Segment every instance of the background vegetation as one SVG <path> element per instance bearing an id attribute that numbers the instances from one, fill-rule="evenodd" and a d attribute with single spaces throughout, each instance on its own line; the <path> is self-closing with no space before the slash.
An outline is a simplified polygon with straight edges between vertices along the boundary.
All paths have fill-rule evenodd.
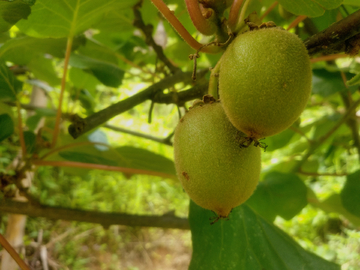
<path id="1" fill-rule="evenodd" d="M 201 98 L 207 91 L 209 74 L 208 69 L 216 64 L 221 54 L 199 54 L 197 82 L 192 81 L 193 62 L 187 56 L 196 52 L 183 41 L 150 1 L 124 0 L 119 1 L 81 0 L 74 1 L 58 0 L 0 0 L 0 189 L 0 233 L 9 236 L 12 232 L 21 238 L 20 244 L 15 244 L 18 253 L 34 269 L 188 269 L 232 269 L 360 269 L 360 190 L 359 87 L 356 83 L 359 78 L 360 3 L 356 0 L 303 1 L 298 6 L 292 1 L 251 0 L 246 14 L 255 11 L 266 21 L 273 21 L 285 29 L 294 24 L 292 30 L 304 40 L 313 61 L 313 91 L 307 107 L 298 121 L 289 129 L 265 140 L 268 147 L 262 155 L 262 179 L 256 191 L 246 204 L 234 209 L 229 220 L 221 220 L 210 227 L 209 218 L 214 214 L 191 203 L 176 178 L 173 162 L 172 133 L 180 117 L 195 98 Z M 212 39 L 198 33 L 190 20 L 183 0 L 166 0 L 165 2 L 195 39 L 204 44 Z M 24 230 L 17 228 L 16 216 L 26 223 Z M 1 257 L 4 268 L 5 251 Z"/>

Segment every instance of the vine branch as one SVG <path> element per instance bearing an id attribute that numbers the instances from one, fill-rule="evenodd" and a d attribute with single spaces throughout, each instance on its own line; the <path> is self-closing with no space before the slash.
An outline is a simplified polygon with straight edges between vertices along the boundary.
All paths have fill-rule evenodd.
<path id="1" fill-rule="evenodd" d="M 161 81 L 152 85 L 140 92 L 128 98 L 110 106 L 83 119 L 79 117 L 70 125 L 68 129 L 70 134 L 74 139 L 96 127 L 103 124 L 111 118 L 128 110 L 140 104 L 149 99 L 159 103 L 161 96 L 164 100 L 160 103 L 165 103 L 170 100 L 172 100 L 168 103 L 175 103 L 179 105 L 180 99 L 176 100 L 172 93 L 162 95 L 162 91 L 180 82 L 189 83 L 191 80 L 191 72 L 187 72 L 178 71 L 174 75 L 165 78 Z M 177 93 L 181 97 L 186 96 L 187 100 L 181 101 L 183 102 L 190 100 L 193 95 L 188 95 L 191 93 L 184 91 Z M 204 70 L 198 73 L 198 77 L 203 77 L 209 70 Z M 187 92 L 183 94 L 179 93 Z"/>
<path id="2" fill-rule="evenodd" d="M 332 54 L 341 52 L 345 52 L 349 53 L 349 50 L 351 50 L 351 45 L 352 39 L 359 39 L 360 27 L 360 9 L 347 17 L 333 24 L 326 29 L 308 38 L 304 43 L 308 50 L 309 55 L 313 55 L 317 53 Z"/>
<path id="3" fill-rule="evenodd" d="M 101 224 L 102 226 L 107 227 L 114 224 L 129 226 L 169 228 L 176 229 L 189 230 L 190 228 L 187 218 L 180 218 L 170 214 L 166 214 L 161 216 L 139 215 L 134 215 L 111 212 L 107 213 L 101 212 L 59 207 L 55 207 L 43 205 L 39 206 L 35 206 L 28 203 L 20 202 L 9 200 L 0 200 L 0 211 L 9 213 L 26 215 L 36 217 L 44 217 L 49 219 L 60 220 L 58 219 L 66 220 Z"/>

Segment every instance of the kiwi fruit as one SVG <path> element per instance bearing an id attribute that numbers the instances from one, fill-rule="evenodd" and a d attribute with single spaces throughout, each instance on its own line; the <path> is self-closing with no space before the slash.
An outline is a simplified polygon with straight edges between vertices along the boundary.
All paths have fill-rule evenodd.
<path id="1" fill-rule="evenodd" d="M 177 125 L 174 136 L 174 155 L 175 165 L 178 177 L 181 181 L 184 189 L 193 201 L 201 207 L 214 211 L 218 216 L 218 218 L 226 218 L 232 209 L 244 202 L 251 196 L 257 185 L 260 176 L 261 162 L 260 148 L 255 147 L 241 148 L 239 141 L 244 134 L 237 130 L 229 121 L 226 116 L 221 103 L 211 101 L 206 104 L 200 102 L 196 102 L 192 109 L 187 112 Z"/>
<path id="2" fill-rule="evenodd" d="M 311 82 L 312 76 L 311 65 L 306 48 L 300 38 L 294 34 L 277 27 L 249 31 L 239 35 L 227 48 L 221 59 L 219 75 L 219 94 L 226 114 L 233 125 L 251 138 L 255 140 L 277 134 L 291 126 L 298 118 L 304 109 L 311 93 Z"/>

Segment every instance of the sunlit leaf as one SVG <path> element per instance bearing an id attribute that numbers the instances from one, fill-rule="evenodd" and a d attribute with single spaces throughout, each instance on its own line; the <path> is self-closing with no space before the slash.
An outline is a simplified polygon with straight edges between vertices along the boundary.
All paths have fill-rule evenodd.
<path id="1" fill-rule="evenodd" d="M 110 11 L 116 7 L 119 1 L 115 0 L 104 1 L 100 0 L 79 0 L 75 1 L 59 0 L 37 0 L 35 4 L 32 7 L 31 15 L 29 16 L 27 21 L 22 21 L 17 24 L 18 28 L 29 36 L 45 38 L 47 37 L 58 38 L 72 36 L 79 34 L 97 23 L 102 19 L 106 12 Z M 133 0 L 122 0 L 121 2 L 124 6 L 128 6 L 134 2 Z"/>
<path id="2" fill-rule="evenodd" d="M 311 0 L 279 0 L 279 3 L 287 10 L 292 13 L 296 15 L 305 15 L 311 17 L 315 17 L 320 16 L 324 13 L 326 9 L 332 9 L 336 8 L 341 5 L 343 0 L 319 0 L 315 1 Z"/>
<path id="3" fill-rule="evenodd" d="M 59 58 L 63 58 L 65 54 L 66 44 L 66 38 L 58 39 L 41 39 L 30 37 L 23 37 L 11 39 L 4 43 L 4 45 L 0 47 L 0 57 L 6 60 L 20 65 L 24 65 L 28 64 L 31 60 L 36 59 L 39 55 L 48 54 Z M 73 45 L 73 50 L 84 41 L 83 37 L 75 38 Z"/>
<path id="4" fill-rule="evenodd" d="M 189 270 L 216 269 L 225 269 L 229 270 L 246 269 L 256 270 L 271 269 L 281 269 L 296 270 L 300 269 L 313 270 L 340 270 L 339 266 L 326 261 L 315 255 L 306 251 L 292 239 L 277 227 L 267 222 L 253 211 L 250 207 L 245 204 L 235 208 L 230 215 L 228 220 L 221 220 L 210 226 L 210 218 L 214 218 L 214 213 L 204 209 L 191 202 L 190 209 L 189 220 L 192 234 L 193 248 L 193 252 Z"/>

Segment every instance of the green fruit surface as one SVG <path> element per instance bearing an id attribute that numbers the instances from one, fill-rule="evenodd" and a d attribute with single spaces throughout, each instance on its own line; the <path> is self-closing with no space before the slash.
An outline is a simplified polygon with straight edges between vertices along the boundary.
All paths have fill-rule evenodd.
<path id="1" fill-rule="evenodd" d="M 256 147 L 240 148 L 238 141 L 240 132 L 234 128 L 227 118 L 220 102 L 208 104 L 191 109 L 182 119 L 179 123 L 175 131 L 174 138 L 174 150 L 175 164 L 178 178 L 181 180 L 183 187 L 193 201 L 200 206 L 206 209 L 212 210 L 222 217 L 227 217 L 231 210 L 245 201 L 251 196 L 257 185 L 259 179 L 261 166 L 261 157 L 260 148 Z"/>
<path id="2" fill-rule="evenodd" d="M 312 76 L 311 65 L 307 51 L 302 41 L 295 35 L 279 28 L 266 28 L 247 32 L 238 36 L 228 47 L 221 60 L 219 79 L 219 94 L 225 111 L 231 122 L 235 127 L 254 139 L 258 139 L 277 134 L 292 125 L 297 119 L 305 108 L 311 92 L 311 82 Z"/>

